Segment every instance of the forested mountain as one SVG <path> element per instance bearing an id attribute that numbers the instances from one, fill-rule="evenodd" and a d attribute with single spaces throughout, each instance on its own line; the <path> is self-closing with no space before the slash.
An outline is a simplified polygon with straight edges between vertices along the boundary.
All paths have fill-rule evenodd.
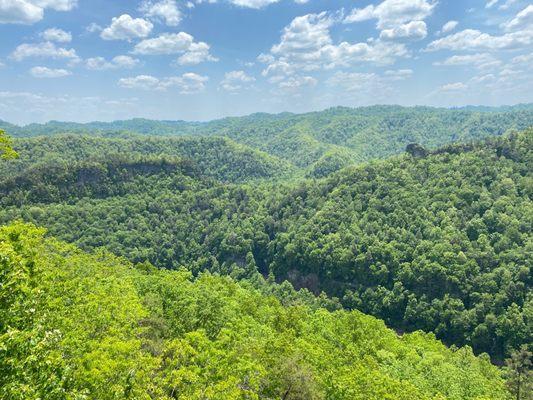
<path id="1" fill-rule="evenodd" d="M 296 300 L 283 306 L 278 298 L 266 295 L 246 282 L 238 284 L 229 278 L 203 274 L 194 280 L 189 272 L 158 270 L 146 264 L 134 266 L 105 252 L 87 255 L 73 246 L 43 236 L 44 231 L 29 225 L 13 224 L 0 229 L 0 398 L 13 400 L 114 399 L 249 399 L 428 400 L 510 399 L 501 372 L 484 357 L 476 358 L 468 348 L 448 349 L 429 334 L 419 332 L 400 336 L 384 327 L 383 322 L 355 311 L 330 311 Z"/>
<path id="2" fill-rule="evenodd" d="M 139 119 L 106 123 L 98 122 L 85 124 L 54 122 L 41 125 L 35 124 L 19 127 L 0 122 L 0 128 L 4 128 L 14 136 L 25 136 L 48 135 L 60 133 L 93 134 L 107 135 L 111 133 L 128 132 L 145 135 L 168 136 L 224 136 L 287 161 L 301 168 L 307 168 L 319 178 L 326 171 L 335 170 L 354 162 L 358 163 L 403 152 L 407 144 L 415 142 L 430 148 L 434 148 L 453 142 L 466 142 L 492 136 L 499 136 L 509 131 L 527 129 L 533 122 L 533 105 L 521 105 L 516 107 L 448 109 L 422 107 L 378 106 L 355 108 L 338 107 L 319 112 L 300 114 L 283 113 L 275 115 L 265 114 L 254 114 L 245 117 L 227 118 L 210 122 L 154 121 Z"/>
<path id="3" fill-rule="evenodd" d="M 160 268 L 173 269 L 184 267 L 196 275 L 205 270 L 239 279 L 251 279 L 258 273 L 308 289 L 337 297 L 346 308 L 356 309 L 379 317 L 399 331 L 430 330 L 448 344 L 471 345 L 476 353 L 487 352 L 497 361 L 532 340 L 533 302 L 531 291 L 532 215 L 532 170 L 533 130 L 469 144 L 452 145 L 433 150 L 411 145 L 407 154 L 344 169 L 332 175 L 328 165 L 313 171 L 312 176 L 328 176 L 322 179 L 273 179 L 292 172 L 285 162 L 223 139 L 115 137 L 111 138 L 75 136 L 27 139 L 15 141 L 21 159 L 4 163 L 0 181 L 0 222 L 22 219 L 48 228 L 51 234 L 88 250 L 103 247 L 134 262 L 148 261 Z"/>

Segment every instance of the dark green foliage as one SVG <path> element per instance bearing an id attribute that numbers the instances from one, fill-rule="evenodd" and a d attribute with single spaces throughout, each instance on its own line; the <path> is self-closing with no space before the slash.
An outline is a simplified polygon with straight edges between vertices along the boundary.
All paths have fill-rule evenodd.
<path id="1" fill-rule="evenodd" d="M 513 351 L 510 358 L 506 360 L 508 384 L 516 400 L 529 400 L 533 398 L 533 353 L 529 351 L 527 345 L 523 345 L 520 349 Z"/>
<path id="2" fill-rule="evenodd" d="M 175 138 L 149 138 L 127 134 L 125 135 L 114 135 L 110 137 L 65 135 L 16 140 L 15 146 L 21 155 L 20 159 L 15 162 L 0 164 L 0 175 L 5 174 L 13 175 L 14 171 L 23 172 L 39 164 L 41 168 L 62 164 L 64 168 L 73 168 L 71 164 L 89 159 L 98 162 L 111 158 L 138 157 L 178 157 L 191 163 L 201 175 L 225 182 L 241 182 L 254 179 L 282 178 L 293 174 L 296 170 L 291 164 L 264 153 L 236 143 L 228 138 L 193 138 L 189 137 Z"/>

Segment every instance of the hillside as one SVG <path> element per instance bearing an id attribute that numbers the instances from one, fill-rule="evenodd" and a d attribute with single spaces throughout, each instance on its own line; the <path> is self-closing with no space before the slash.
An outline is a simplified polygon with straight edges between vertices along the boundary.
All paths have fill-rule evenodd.
<path id="1" fill-rule="evenodd" d="M 472 400 L 509 398 L 499 371 L 486 357 L 475 358 L 470 349 L 447 349 L 430 334 L 416 333 L 398 336 L 380 321 L 356 311 L 328 311 L 299 302 L 284 306 L 274 297 L 264 295 L 246 283 L 238 284 L 231 279 L 204 274 L 194 280 L 187 271 L 162 271 L 145 264 L 134 266 L 105 252 L 88 255 L 71 246 L 43 236 L 44 231 L 28 225 L 14 224 L 0 229 L 0 300 L 0 399 L 176 399 L 256 399 L 260 398 L 366 400 L 391 399 L 400 400 L 427 399 Z"/>
<path id="2" fill-rule="evenodd" d="M 532 342 L 531 315 L 533 304 L 531 295 L 532 169 L 533 130 L 522 133 L 468 145 L 454 145 L 431 151 L 423 150 L 356 167 L 349 167 L 324 179 L 289 181 L 254 180 L 247 183 L 231 184 L 199 174 L 198 170 L 166 169 L 148 173 L 127 174 L 127 181 L 107 172 L 87 189 L 68 182 L 79 182 L 79 166 L 85 163 L 82 158 L 101 151 L 101 140 L 68 137 L 75 142 L 88 141 L 86 146 L 67 146 L 82 151 L 58 179 L 31 179 L 36 176 L 31 168 L 25 173 L 24 158 L 6 163 L 4 179 L 0 180 L 3 208 L 0 212 L 0 221 L 7 222 L 20 218 L 48 228 L 51 234 L 88 250 L 103 247 L 134 262 L 148 261 L 161 268 L 174 269 L 184 267 L 196 274 L 206 270 L 240 279 L 272 274 L 280 282 L 287 279 L 297 287 L 305 287 L 318 294 L 322 291 L 339 298 L 345 307 L 360 310 L 384 319 L 389 326 L 404 331 L 422 330 L 432 331 L 448 344 L 471 345 L 477 353 L 488 352 L 498 361 L 522 344 Z M 217 165 L 216 153 L 201 152 L 203 165 Z M 100 171 L 110 171 L 108 161 L 88 160 Z M 60 137 L 50 152 L 56 155 L 62 152 Z M 50 139 L 28 139 L 28 146 L 35 146 L 33 140 L 49 145 Z M 26 186 L 12 183 L 24 177 L 30 181 Z M 153 157 L 150 162 L 168 163 L 167 158 Z M 48 150 L 43 144 L 43 154 L 32 156 L 47 159 Z M 50 164 L 41 171 L 53 175 Z M 73 157 L 73 151 L 64 153 L 66 158 Z"/>
<path id="3" fill-rule="evenodd" d="M 340 163 L 330 163 L 328 169 L 333 165 L 338 169 L 350 163 L 359 163 L 401 153 L 409 143 L 416 142 L 432 149 L 453 142 L 467 142 L 493 136 L 499 136 L 509 131 L 525 129 L 533 125 L 533 105 L 524 105 L 515 107 L 450 109 L 422 107 L 378 106 L 355 108 L 336 107 L 324 111 L 301 114 L 284 113 L 275 115 L 265 114 L 254 114 L 243 117 L 227 118 L 208 122 L 154 121 L 139 119 L 106 123 L 98 122 L 83 124 L 56 122 L 41 125 L 33 124 L 23 127 L 5 124 L 4 128 L 14 136 L 54 135 L 59 133 L 102 134 L 125 132 L 154 136 L 223 136 L 282 159 L 300 168 L 316 169 L 315 162 L 322 166 L 330 156 L 344 160 Z"/>
<path id="4" fill-rule="evenodd" d="M 32 138 L 18 139 L 13 142 L 21 157 L 9 164 L 0 164 L 0 175 L 11 175 L 15 173 L 33 173 L 27 171 L 33 168 L 48 169 L 59 165 L 63 168 L 73 168 L 73 164 L 89 160 L 96 162 L 106 162 L 108 158 L 163 157 L 177 157 L 190 163 L 201 175 L 225 182 L 242 182 L 256 179 L 287 178 L 297 171 L 290 163 L 258 150 L 239 144 L 228 138 L 216 137 L 184 137 L 174 138 L 152 137 L 148 138 L 137 135 L 127 134 L 110 135 L 111 137 L 66 134 Z"/>

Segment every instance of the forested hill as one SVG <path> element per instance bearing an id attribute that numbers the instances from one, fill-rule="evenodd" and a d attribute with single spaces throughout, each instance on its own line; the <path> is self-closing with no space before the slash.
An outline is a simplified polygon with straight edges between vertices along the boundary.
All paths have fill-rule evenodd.
<path id="1" fill-rule="evenodd" d="M 322 176 L 328 171 L 335 170 L 354 162 L 361 162 L 401 153 L 409 143 L 418 143 L 432 149 L 448 143 L 459 141 L 466 142 L 492 136 L 499 136 L 509 131 L 526 129 L 533 124 L 533 104 L 512 107 L 449 109 L 421 107 L 379 106 L 356 108 L 337 107 L 323 111 L 304 114 L 255 114 L 245 117 L 227 118 L 204 123 L 177 121 L 154 121 L 139 119 L 107 123 L 97 122 L 84 124 L 53 122 L 41 125 L 35 124 L 19 127 L 5 123 L 0 125 L 14 136 L 25 136 L 48 135 L 60 133 L 97 134 L 103 135 L 120 132 L 130 132 L 145 135 L 177 135 L 224 136 L 283 159 L 299 167 L 309 167 L 313 175 Z"/>
<path id="2" fill-rule="evenodd" d="M 228 277 L 217 277 L 205 274 L 194 280 L 188 271 L 161 271 L 147 265 L 134 266 L 105 252 L 88 255 L 71 246 L 43 236 L 43 230 L 28 225 L 15 224 L 0 228 L 0 398 L 14 400 L 40 399 L 55 400 L 73 399 L 124 400 L 218 399 L 397 400 L 508 400 L 510 396 L 500 371 L 485 357 L 476 358 L 468 348 L 448 349 L 430 334 L 416 333 L 399 336 L 378 320 L 355 311 L 330 311 L 297 300 L 285 307 L 278 298 L 264 294 L 247 283 L 238 284 Z"/>
<path id="3" fill-rule="evenodd" d="M 18 146 L 22 160 L 6 162 L 0 181 L 2 194 L 1 222 L 23 219 L 48 228 L 51 234 L 88 250 L 103 247 L 134 262 L 149 261 L 159 268 L 176 269 L 184 267 L 196 274 L 206 270 L 240 279 L 248 279 L 259 273 L 273 276 L 280 282 L 287 279 L 297 286 L 338 297 L 345 307 L 361 310 L 384 319 L 389 326 L 405 331 L 420 329 L 433 332 L 448 344 L 471 345 L 477 353 L 486 351 L 499 361 L 521 345 L 532 341 L 531 265 L 533 212 L 532 198 L 533 130 L 495 138 L 467 145 L 452 145 L 433 150 L 410 145 L 410 153 L 356 167 L 348 167 L 324 179 L 278 180 L 247 180 L 234 183 L 216 177 L 220 153 L 198 151 L 205 166 L 213 166 L 213 177 L 178 168 L 126 171 L 127 182 L 117 182 L 123 175 L 114 173 L 107 157 L 87 160 L 104 172 L 104 179 L 92 181 L 88 188 L 69 184 L 79 178 L 79 168 L 92 153 L 110 154 L 101 139 L 68 138 L 74 142 L 87 141 L 72 166 L 63 171 L 65 179 L 44 179 L 34 185 L 13 185 L 13 179 L 31 179 L 29 159 L 24 160 L 24 146 Z M 61 138 L 52 146 L 50 138 L 28 139 L 26 149 L 38 149 L 31 141 L 40 140 L 44 146 L 42 171 L 73 156 L 72 150 L 62 153 Z M 158 144 L 150 161 L 166 165 L 168 155 L 162 155 Z"/>
<path id="4" fill-rule="evenodd" d="M 195 169 L 197 174 L 224 182 L 241 182 L 256 179 L 276 179 L 287 178 L 294 175 L 296 168 L 286 161 L 266 153 L 235 142 L 229 138 L 215 137 L 178 137 L 174 138 L 154 137 L 147 138 L 137 135 L 125 134 L 108 137 L 70 134 L 18 139 L 14 141 L 20 157 L 8 164 L 0 164 L 0 175 L 8 176 L 23 175 L 34 176 L 35 185 L 39 184 L 39 171 L 46 172 L 47 169 L 55 169 L 72 170 L 80 167 L 79 163 L 108 163 L 110 159 L 132 162 L 132 159 L 141 159 L 147 157 L 165 159 L 177 157 L 190 164 L 189 168 Z"/>

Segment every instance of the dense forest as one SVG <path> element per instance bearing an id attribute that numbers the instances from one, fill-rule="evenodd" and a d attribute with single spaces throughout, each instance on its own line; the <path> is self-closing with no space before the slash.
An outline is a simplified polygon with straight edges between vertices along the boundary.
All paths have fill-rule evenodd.
<path id="1" fill-rule="evenodd" d="M 0 121 L 0 126 L 16 137 L 47 135 L 62 133 L 111 135 L 127 132 L 148 136 L 223 136 L 274 156 L 284 159 L 301 168 L 308 168 L 311 172 L 318 167 L 318 177 L 322 176 L 321 170 L 327 164 L 327 170 L 340 168 L 354 162 L 363 162 L 401 153 L 409 143 L 418 143 L 429 148 L 434 148 L 453 142 L 464 142 L 502 134 L 512 130 L 522 130 L 530 127 L 533 120 L 533 104 L 510 107 L 450 109 L 423 107 L 377 106 L 357 108 L 336 107 L 323 111 L 304 114 L 283 113 L 275 115 L 258 113 L 243 117 L 226 118 L 209 122 L 157 121 L 138 119 L 106 123 L 96 122 L 85 124 L 54 122 L 19 127 Z"/>
<path id="2" fill-rule="evenodd" d="M 420 332 L 398 336 L 380 321 L 356 311 L 330 311 L 296 300 L 284 307 L 276 297 L 266 295 L 246 283 L 238 284 L 230 278 L 202 274 L 194 280 L 189 271 L 163 271 L 144 264 L 134 266 L 105 252 L 87 255 L 71 245 L 43 237 L 44 230 L 27 225 L 15 224 L 0 229 L 0 345 L 0 398 L 14 400 L 55 399 L 265 399 L 428 400 L 509 399 L 502 373 L 484 357 L 476 358 L 469 349 L 447 349 L 431 335 Z"/>
<path id="3" fill-rule="evenodd" d="M 111 123 L 31 125 L 23 128 L 2 124 L 15 133 L 13 142 L 0 133 L 0 203 L 1 247 L 0 310 L 8 321 L 0 325 L 0 372 L 0 398 L 38 398 L 56 392 L 55 398 L 143 398 L 232 399 L 503 399 L 529 386 L 533 337 L 532 242 L 533 214 L 533 128 L 533 106 L 500 109 L 446 109 L 389 107 L 337 108 L 311 114 L 259 114 L 204 123 L 136 120 Z M 46 387 L 35 382 L 56 370 Z M 23 389 L 29 396 L 11 397 Z M 505 371 L 489 363 L 507 364 Z M 25 347 L 25 338 L 39 346 Z"/>

